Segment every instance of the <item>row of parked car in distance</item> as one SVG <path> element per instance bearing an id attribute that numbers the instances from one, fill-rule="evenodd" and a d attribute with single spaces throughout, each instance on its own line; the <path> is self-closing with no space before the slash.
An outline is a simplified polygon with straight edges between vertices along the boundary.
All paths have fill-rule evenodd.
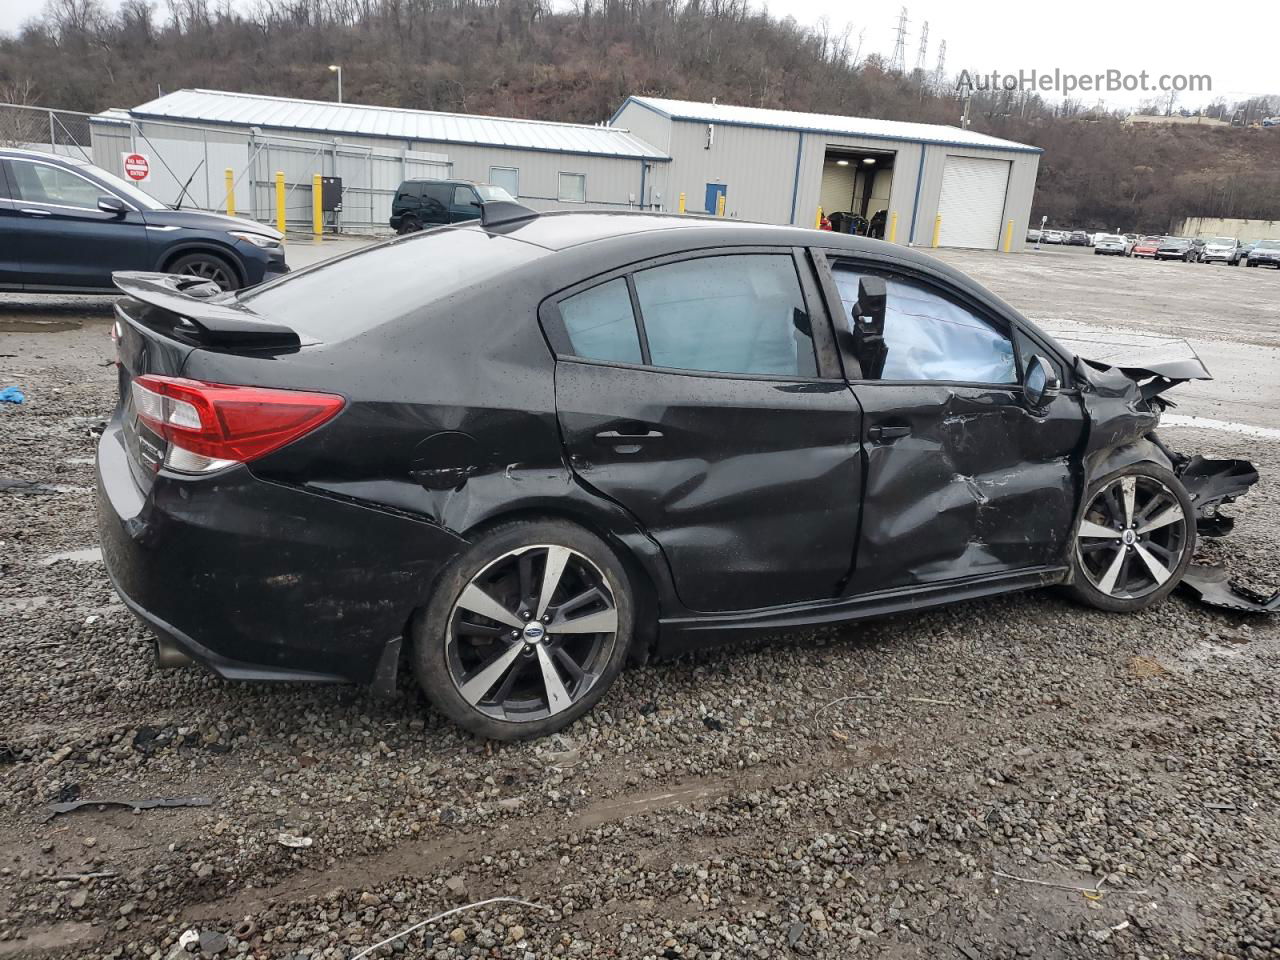
<path id="1" fill-rule="evenodd" d="M 1203 263 L 1219 262 L 1233 266 L 1241 264 L 1252 267 L 1266 265 L 1280 268 L 1280 240 L 1266 240 L 1244 243 L 1233 237 L 1194 238 L 1129 234 L 1088 233 L 1084 231 L 1036 230 L 1028 230 L 1027 242 L 1093 247 L 1095 255 L 1109 255 Z"/>
<path id="2" fill-rule="evenodd" d="M 1110 234 L 1098 234 L 1095 239 L 1094 255 L 1115 255 L 1162 260 L 1180 260 L 1184 262 L 1203 263 L 1219 262 L 1232 266 L 1243 264 L 1250 267 L 1265 265 L 1280 268 L 1280 240 L 1263 240 L 1245 244 L 1232 237 L 1192 238 L 1169 236 L 1147 236 L 1134 238 L 1130 235 Z"/>

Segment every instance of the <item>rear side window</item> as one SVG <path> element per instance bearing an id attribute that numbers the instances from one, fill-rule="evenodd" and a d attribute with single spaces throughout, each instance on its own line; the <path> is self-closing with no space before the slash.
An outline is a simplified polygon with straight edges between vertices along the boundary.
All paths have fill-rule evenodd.
<path id="1" fill-rule="evenodd" d="M 626 278 L 619 278 L 569 297 L 558 304 L 565 331 L 575 355 L 582 358 L 601 361 L 638 364 L 642 363 L 642 352 Z"/>
<path id="2" fill-rule="evenodd" d="M 452 185 L 440 183 L 421 184 L 422 198 L 428 206 L 441 209 L 447 207 L 452 197 L 453 189 Z"/>
<path id="3" fill-rule="evenodd" d="M 636 272 L 634 279 L 652 366 L 732 374 L 817 377 L 817 367 L 808 314 L 792 257 L 779 254 L 752 254 L 705 257 L 656 267 Z"/>

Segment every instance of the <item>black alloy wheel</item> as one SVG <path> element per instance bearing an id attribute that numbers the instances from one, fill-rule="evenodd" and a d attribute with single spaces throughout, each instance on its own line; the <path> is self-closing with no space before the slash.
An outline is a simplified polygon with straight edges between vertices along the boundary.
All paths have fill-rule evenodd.
<path id="1" fill-rule="evenodd" d="M 223 292 L 239 289 L 240 282 L 234 269 L 227 261 L 213 254 L 195 253 L 180 257 L 171 264 L 169 269 L 171 273 L 197 277 L 215 282 Z"/>
<path id="2" fill-rule="evenodd" d="M 421 685 L 435 705 L 457 722 L 479 734 L 496 739 L 514 739 L 543 735 L 568 725 L 601 698 L 621 668 L 631 634 L 632 610 L 626 573 L 608 548 L 590 533 L 564 521 L 518 521 L 481 539 L 439 590 L 415 628 L 415 663 Z"/>

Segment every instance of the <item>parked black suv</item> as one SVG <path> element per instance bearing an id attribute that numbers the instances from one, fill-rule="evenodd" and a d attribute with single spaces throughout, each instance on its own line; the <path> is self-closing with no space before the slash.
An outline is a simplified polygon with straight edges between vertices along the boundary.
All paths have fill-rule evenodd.
<path id="1" fill-rule="evenodd" d="M 513 201 L 511 195 L 501 187 L 464 180 L 444 180 L 410 179 L 401 184 L 393 201 L 390 226 L 399 233 L 411 233 L 429 226 L 479 219 L 482 203 L 492 201 Z"/>
<path id="2" fill-rule="evenodd" d="M 134 185 L 84 161 L 27 150 L 0 149 L 0 291 L 118 293 L 111 280 L 113 271 L 156 271 L 197 276 L 215 282 L 224 290 L 240 289 L 288 272 L 281 233 L 255 221 L 206 212 L 170 209 Z"/>

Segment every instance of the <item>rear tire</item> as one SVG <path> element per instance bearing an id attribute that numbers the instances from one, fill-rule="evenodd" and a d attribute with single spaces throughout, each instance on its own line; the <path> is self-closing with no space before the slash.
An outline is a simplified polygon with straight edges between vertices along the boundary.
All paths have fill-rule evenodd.
<path id="1" fill-rule="evenodd" d="M 195 276 L 215 282 L 223 291 L 231 291 L 239 289 L 241 285 L 238 273 L 227 259 L 217 254 L 202 252 L 181 255 L 169 264 L 168 272 L 176 274 Z"/>
<path id="2" fill-rule="evenodd" d="M 1072 547 L 1072 581 L 1068 591 L 1081 603 L 1109 612 L 1127 613 L 1141 610 L 1163 601 L 1180 582 L 1193 557 L 1196 541 L 1195 517 L 1191 500 L 1180 480 L 1167 469 L 1152 462 L 1140 462 L 1115 471 L 1090 485 Z"/>
<path id="3" fill-rule="evenodd" d="M 402 235 L 420 231 L 423 229 L 423 223 L 416 217 L 412 215 L 403 217 L 398 233 Z"/>
<path id="4" fill-rule="evenodd" d="M 623 565 L 606 544 L 590 532 L 566 520 L 514 520 L 483 533 L 443 577 L 424 612 L 412 624 L 412 658 L 418 682 L 433 705 L 454 722 L 480 736 L 498 740 L 535 738 L 561 730 L 593 707 L 609 689 L 625 662 L 634 624 L 634 594 Z"/>

